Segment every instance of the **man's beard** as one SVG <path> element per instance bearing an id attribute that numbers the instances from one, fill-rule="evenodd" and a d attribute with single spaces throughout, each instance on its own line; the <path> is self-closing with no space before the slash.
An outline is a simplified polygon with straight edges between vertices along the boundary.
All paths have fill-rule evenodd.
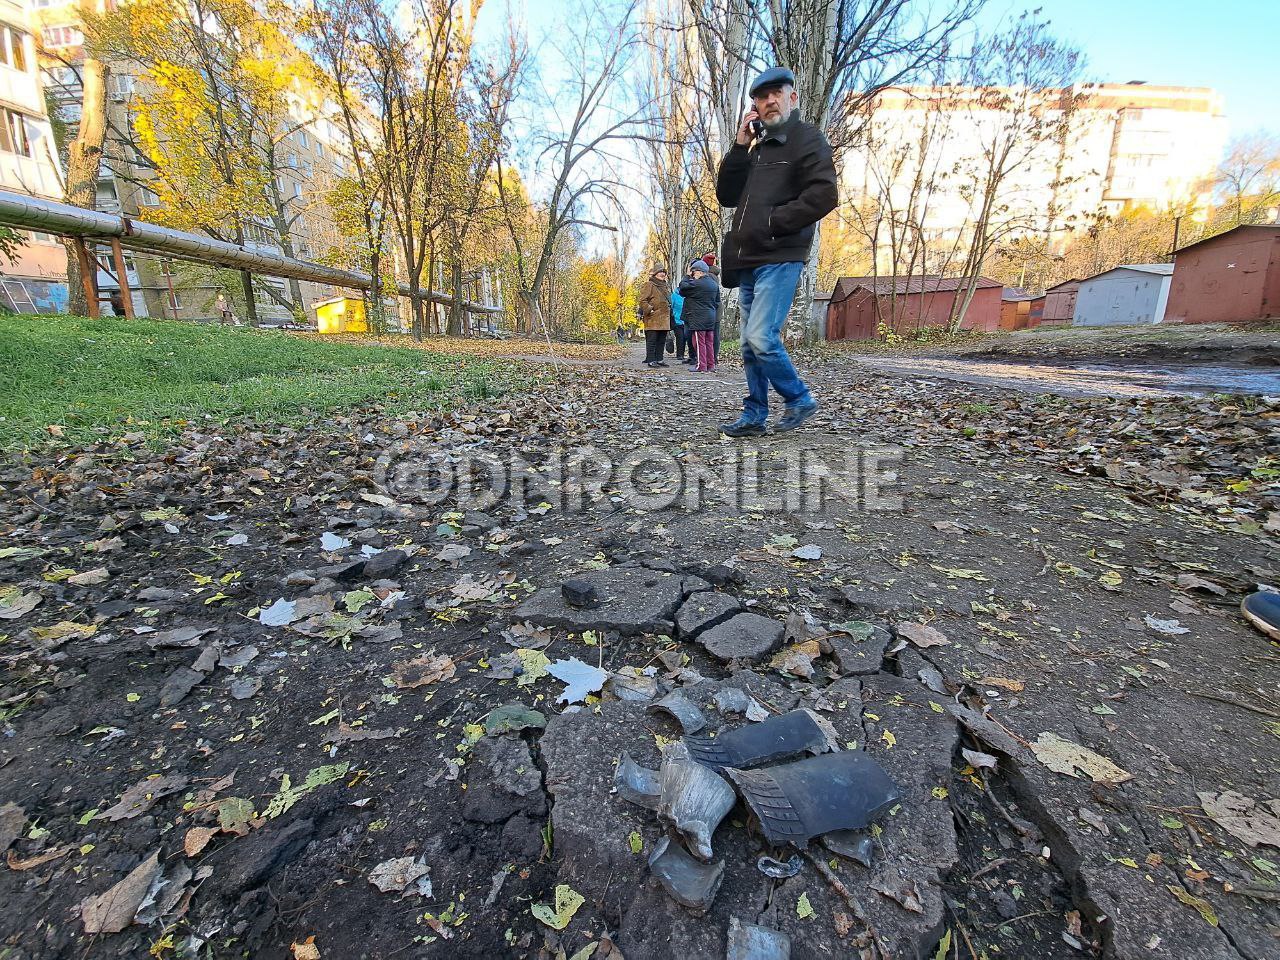
<path id="1" fill-rule="evenodd" d="M 775 130 L 784 125 L 788 117 L 780 112 L 768 118 L 762 118 L 763 125 L 769 130 Z"/>

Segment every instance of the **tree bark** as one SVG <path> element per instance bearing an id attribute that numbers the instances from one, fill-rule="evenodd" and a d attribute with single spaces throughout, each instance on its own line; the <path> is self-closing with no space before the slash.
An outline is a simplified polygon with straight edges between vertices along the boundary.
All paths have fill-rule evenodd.
<path id="1" fill-rule="evenodd" d="M 86 56 L 81 69 L 83 97 L 81 116 L 76 136 L 68 146 L 68 165 L 64 200 L 68 204 L 91 210 L 95 207 L 96 187 L 100 171 L 106 125 L 106 90 L 109 68 L 102 60 Z M 70 240 L 66 240 L 69 305 L 69 313 L 86 316 L 88 306 L 78 260 Z"/>

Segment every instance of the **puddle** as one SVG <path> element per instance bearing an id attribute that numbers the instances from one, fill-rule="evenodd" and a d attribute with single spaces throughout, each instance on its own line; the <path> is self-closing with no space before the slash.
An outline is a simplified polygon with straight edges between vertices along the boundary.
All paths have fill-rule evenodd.
<path id="1" fill-rule="evenodd" d="M 1006 386 L 1033 393 L 1050 393 L 1072 396 L 1181 396 L 1220 393 L 1280 395 L 1280 370 L 1222 365 L 1127 365 L 1095 364 L 1062 365 L 919 357 L 915 358 L 860 358 L 858 362 L 879 371 L 916 376 L 933 376 L 973 383 Z"/>

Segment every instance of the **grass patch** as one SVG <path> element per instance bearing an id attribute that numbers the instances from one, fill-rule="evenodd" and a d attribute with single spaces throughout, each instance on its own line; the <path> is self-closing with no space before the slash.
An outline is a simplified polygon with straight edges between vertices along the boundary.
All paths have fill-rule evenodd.
<path id="1" fill-rule="evenodd" d="M 527 379 L 515 365 L 493 360 L 443 355 L 428 351 L 302 339 L 279 332 L 165 321 L 0 315 L 0 447 L 13 449 L 37 445 L 57 438 L 49 425 L 60 427 L 63 441 L 83 442 L 126 431 L 141 430 L 154 438 L 178 431 L 187 421 L 206 416 L 221 422 L 237 418 L 296 425 L 313 422 L 323 413 L 377 400 L 390 414 L 413 409 L 432 409 L 497 395 L 522 387 Z"/>

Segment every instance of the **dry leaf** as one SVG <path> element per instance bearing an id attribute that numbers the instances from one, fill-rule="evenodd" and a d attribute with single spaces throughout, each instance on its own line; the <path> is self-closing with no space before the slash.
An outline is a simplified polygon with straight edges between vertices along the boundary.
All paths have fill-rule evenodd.
<path id="1" fill-rule="evenodd" d="M 73 845 L 60 846 L 27 859 L 19 859 L 13 850 L 8 850 L 6 861 L 9 868 L 16 871 L 23 871 L 31 869 L 60 858 L 71 852 L 75 847 Z"/>
<path id="2" fill-rule="evenodd" d="M 452 658 L 445 655 L 437 655 L 428 653 L 413 659 L 392 663 L 392 674 L 396 687 L 403 689 L 411 689 L 450 679 L 455 675 L 456 667 Z"/>
<path id="3" fill-rule="evenodd" d="M 1096 782 L 1118 784 L 1133 779 L 1131 775 L 1106 758 L 1089 749 L 1049 732 L 1040 734 L 1036 741 L 1031 744 L 1031 748 L 1037 759 L 1050 770 L 1078 778 L 1077 770 Z"/>
<path id="4" fill-rule="evenodd" d="M 1018 692 L 1024 689 L 1025 684 L 1019 680 L 1000 677 L 986 677 L 979 682 L 983 685 L 996 687 L 1014 692 Z"/>
<path id="5" fill-rule="evenodd" d="M 200 853 L 215 835 L 219 832 L 217 828 L 201 827 L 190 828 L 184 838 L 184 851 L 188 857 L 194 857 Z"/>
<path id="6" fill-rule="evenodd" d="M 1257 801 L 1233 791 L 1226 791 L 1219 793 L 1197 793 L 1203 808 L 1211 819 L 1234 837 L 1252 846 L 1265 845 L 1280 848 L 1280 800 L 1269 800 Z"/>
<path id="7" fill-rule="evenodd" d="M 86 933 L 119 933 L 128 927 L 156 877 L 161 873 L 158 850 L 123 879 L 102 894 L 86 898 L 81 904 L 81 915 Z"/>
<path id="8" fill-rule="evenodd" d="M 949 640 L 937 629 L 919 623 L 910 622 L 901 624 L 896 627 L 898 635 L 906 639 L 919 648 L 927 648 L 935 646 L 949 645 Z"/>
<path id="9" fill-rule="evenodd" d="M 315 938 L 312 936 L 305 941 L 301 942 L 292 942 L 291 949 L 293 954 L 294 960 L 321 960 L 321 954 L 319 949 L 314 942 Z"/>
<path id="10" fill-rule="evenodd" d="M 179 791 L 186 787 L 188 780 L 182 776 L 165 776 L 146 779 L 126 789 L 118 802 L 95 818 L 116 821 L 133 818 L 149 810 L 159 799 Z"/>

